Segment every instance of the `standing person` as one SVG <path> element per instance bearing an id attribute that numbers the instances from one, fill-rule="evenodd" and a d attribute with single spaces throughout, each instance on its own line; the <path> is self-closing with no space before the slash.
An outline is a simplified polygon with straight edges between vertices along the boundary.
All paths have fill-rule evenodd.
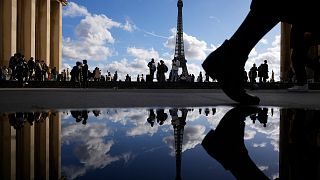
<path id="1" fill-rule="evenodd" d="M 250 69 L 249 73 L 250 83 L 256 83 L 257 72 L 258 70 L 255 63 L 254 63 L 252 67 Z"/>
<path id="2" fill-rule="evenodd" d="M 27 65 L 28 63 L 29 75 L 29 80 L 33 80 L 33 75 L 35 68 L 35 62 L 33 57 L 32 57 L 28 60 Z"/>
<path id="3" fill-rule="evenodd" d="M 57 81 L 58 73 L 56 67 L 55 67 L 51 69 L 51 73 L 52 79 L 53 81 Z"/>
<path id="4" fill-rule="evenodd" d="M 67 69 L 63 69 L 62 74 L 62 81 L 66 81 L 66 75 L 67 77 L 66 70 Z"/>
<path id="5" fill-rule="evenodd" d="M 247 93 L 244 88 L 243 77 L 243 72 L 246 61 L 250 52 L 263 36 L 271 30 L 276 25 L 281 21 L 293 24 L 300 23 L 302 27 L 306 28 L 319 30 L 318 17 L 319 8 L 318 4 L 318 0 L 295 1 L 283 0 L 252 0 L 249 12 L 246 17 L 237 30 L 230 39 L 225 41 L 222 45 L 209 55 L 203 63 L 202 66 L 206 72 L 212 77 L 216 77 L 223 91 L 232 99 L 237 102 L 244 104 L 259 104 L 260 100 L 257 96 Z M 297 48 L 301 47 L 293 47 L 293 51 Z M 296 13 L 298 12 L 304 12 L 302 13 Z"/>
<path id="6" fill-rule="evenodd" d="M 7 67 L 5 66 L 3 66 L 2 70 L 3 80 L 6 80 L 4 81 L 9 80 L 9 72 Z"/>
<path id="7" fill-rule="evenodd" d="M 316 72 L 319 71 L 319 61 L 315 60 L 311 60 L 307 58 L 308 52 L 311 46 L 320 44 L 320 26 L 318 22 L 314 22 L 315 25 L 309 24 L 305 25 L 304 22 L 299 22 L 299 21 L 292 24 L 291 31 L 291 39 L 290 44 L 292 51 L 291 57 L 292 61 L 292 66 L 296 76 L 296 83 L 293 87 L 288 89 L 288 91 L 298 91 L 307 92 L 309 88 L 307 81 L 307 76 L 306 67 L 310 68 Z"/>
<path id="8" fill-rule="evenodd" d="M 259 83 L 262 83 L 263 81 L 263 71 L 262 67 L 263 69 L 263 64 L 261 63 L 258 68 L 258 73 Z"/>
<path id="9" fill-rule="evenodd" d="M 153 57 L 150 62 L 149 62 L 147 66 L 149 67 L 150 77 L 151 75 L 151 80 L 153 81 L 155 70 L 156 72 L 156 65 Z"/>
<path id="10" fill-rule="evenodd" d="M 161 61 L 160 59 L 160 63 L 158 63 L 157 72 L 158 77 L 159 75 L 158 80 L 158 82 L 163 82 L 167 81 L 165 79 L 165 74 L 168 70 L 168 68 L 162 59 Z"/>
<path id="11" fill-rule="evenodd" d="M 176 59 L 178 58 L 174 57 L 174 59 L 172 61 L 171 77 L 170 80 L 172 82 L 177 82 L 178 80 L 178 70 L 180 66 L 180 61 Z"/>
<path id="12" fill-rule="evenodd" d="M 113 81 L 116 82 L 118 79 L 118 75 L 116 70 L 113 77 Z"/>
<path id="13" fill-rule="evenodd" d="M 264 60 L 264 62 L 261 66 L 262 70 L 262 80 L 264 83 L 267 82 L 268 77 L 269 79 L 268 72 L 269 72 L 268 67 L 267 60 Z"/>
<path id="14" fill-rule="evenodd" d="M 197 78 L 197 82 L 203 82 L 203 78 L 201 70 Z"/>
<path id="15" fill-rule="evenodd" d="M 73 82 L 73 86 L 75 87 L 77 86 L 81 87 L 81 83 L 82 71 L 81 69 L 82 63 L 78 61 L 78 63 L 77 61 L 75 67 L 74 65 L 70 73 L 71 77 L 71 81 Z"/>
<path id="16" fill-rule="evenodd" d="M 37 81 L 42 81 L 42 68 L 41 64 L 39 60 L 36 60 L 35 63 L 35 75 L 34 80 Z"/>
<path id="17" fill-rule="evenodd" d="M 82 72 L 83 82 L 83 88 L 88 88 L 89 69 L 88 70 L 87 60 L 83 60 Z"/>
<path id="18" fill-rule="evenodd" d="M 101 72 L 99 68 L 97 66 L 94 71 L 94 81 L 100 81 L 101 77 Z"/>

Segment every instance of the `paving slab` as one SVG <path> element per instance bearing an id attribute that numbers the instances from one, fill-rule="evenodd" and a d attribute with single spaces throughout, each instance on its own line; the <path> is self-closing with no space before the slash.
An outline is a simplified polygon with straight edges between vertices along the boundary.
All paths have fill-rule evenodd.
<path id="1" fill-rule="evenodd" d="M 6 88 L 0 90 L 0 111 L 4 112 L 13 111 L 26 111 L 44 109 L 86 109 L 99 108 L 152 107 L 193 107 L 216 106 L 233 106 L 237 104 L 226 96 L 221 90 L 217 89 L 96 89 L 48 88 Z M 288 92 L 285 90 L 255 90 L 249 92 L 260 97 L 261 101 L 260 106 L 270 106 L 290 108 L 320 109 L 320 90 L 313 90 L 304 93 L 292 92 Z"/>

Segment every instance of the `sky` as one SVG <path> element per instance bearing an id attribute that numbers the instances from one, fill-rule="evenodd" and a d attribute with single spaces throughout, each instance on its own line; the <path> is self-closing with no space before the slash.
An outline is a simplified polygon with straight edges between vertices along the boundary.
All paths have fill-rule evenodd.
<path id="1" fill-rule="evenodd" d="M 63 8 L 62 17 L 63 44 L 62 51 L 62 69 L 74 66 L 76 61 L 88 60 L 89 69 L 92 70 L 96 67 L 100 68 L 103 74 L 107 74 L 108 70 L 112 75 L 116 70 L 119 75 L 119 79 L 124 80 L 126 74 L 128 74 L 135 80 L 138 74 L 148 74 L 148 69 L 147 64 L 153 57 L 157 63 L 163 59 L 170 69 L 172 60 L 174 55 L 175 39 L 177 22 L 177 0 L 77 0 L 69 0 L 69 4 Z M 251 0 L 183 0 L 184 4 L 183 11 L 183 22 L 185 53 L 189 73 L 193 74 L 197 77 L 200 71 L 204 73 L 201 64 L 208 54 L 213 51 L 222 44 L 224 40 L 230 38 L 245 18 L 249 10 Z M 263 37 L 251 52 L 245 68 L 248 71 L 254 62 L 259 65 L 266 59 L 269 65 L 269 77 L 273 69 L 275 76 L 275 80 L 279 80 L 280 62 L 280 29 L 279 24 Z"/>

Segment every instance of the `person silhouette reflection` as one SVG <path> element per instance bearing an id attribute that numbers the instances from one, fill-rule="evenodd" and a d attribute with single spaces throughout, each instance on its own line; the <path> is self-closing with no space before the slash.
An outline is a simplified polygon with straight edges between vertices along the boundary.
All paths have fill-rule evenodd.
<path id="1" fill-rule="evenodd" d="M 155 122 L 156 116 L 153 109 L 149 109 L 149 118 L 148 116 L 147 121 L 151 126 L 152 127 L 153 127 Z"/>
<path id="2" fill-rule="evenodd" d="M 73 118 L 75 118 L 75 119 L 77 123 L 82 121 L 81 112 L 82 111 L 77 111 L 74 110 L 70 111 L 70 112 Z"/>
<path id="3" fill-rule="evenodd" d="M 291 109 L 283 109 L 282 113 L 285 119 L 280 119 L 286 122 L 285 129 L 280 129 L 283 130 L 287 140 L 283 142 L 283 147 L 286 151 L 282 153 L 282 157 L 288 161 L 283 163 L 284 171 L 282 174 L 288 175 L 282 179 L 290 179 L 298 180 L 302 179 L 315 180 L 319 180 L 320 178 L 319 170 L 320 160 L 320 120 L 320 112 L 317 110 Z M 280 180 L 282 178 L 280 175 Z"/>
<path id="4" fill-rule="evenodd" d="M 157 122 L 159 125 L 163 125 L 167 118 L 168 118 L 168 114 L 164 112 L 164 109 L 157 109 L 156 112 L 157 114 L 156 119 L 157 117 Z"/>
<path id="5" fill-rule="evenodd" d="M 259 108 L 253 107 L 248 107 L 240 106 L 232 109 L 226 113 L 219 123 L 216 129 L 209 131 L 203 140 L 201 144 L 208 154 L 222 164 L 225 169 L 230 171 L 235 177 L 235 178 L 240 180 L 245 179 L 265 180 L 269 179 L 255 164 L 250 157 L 244 143 L 245 118 L 252 114 L 258 113 Z"/>
<path id="6" fill-rule="evenodd" d="M 84 125 L 88 124 L 87 123 L 88 117 L 88 113 L 91 111 L 86 110 L 82 110 L 82 115 L 81 113 L 82 117 L 83 120 L 82 123 Z"/>

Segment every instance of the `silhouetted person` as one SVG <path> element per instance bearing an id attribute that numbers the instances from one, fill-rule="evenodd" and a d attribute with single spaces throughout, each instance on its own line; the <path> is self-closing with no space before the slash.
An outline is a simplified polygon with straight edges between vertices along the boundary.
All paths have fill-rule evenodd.
<path id="1" fill-rule="evenodd" d="M 151 77 L 151 81 L 153 81 L 155 70 L 156 72 L 156 65 L 153 57 L 150 62 L 149 62 L 147 66 L 149 67 L 149 73 Z"/>
<path id="2" fill-rule="evenodd" d="M 197 78 L 197 82 L 203 82 L 203 79 L 202 72 L 200 72 Z"/>
<path id="3" fill-rule="evenodd" d="M 216 77 L 223 91 L 232 99 L 237 102 L 244 104 L 259 104 L 260 100 L 258 97 L 247 93 L 244 88 L 243 77 L 243 70 L 249 54 L 262 37 L 281 21 L 293 24 L 301 24 L 305 31 L 313 31 L 311 32 L 319 31 L 318 15 L 319 9 L 318 0 L 295 1 L 285 0 L 253 0 L 250 7 L 250 10 L 246 17 L 240 26 L 230 39 L 225 41 L 223 44 L 208 56 L 202 65 L 207 74 L 208 74 L 212 77 Z M 299 47 L 293 47 L 294 52 L 296 48 L 301 48 Z M 304 12 L 302 13 L 296 13 L 298 12 Z"/>
<path id="4" fill-rule="evenodd" d="M 82 63 L 78 61 L 78 63 L 77 61 L 75 67 L 74 65 L 70 73 L 71 77 L 71 81 L 73 82 L 73 86 L 76 87 L 76 86 L 81 87 L 81 83 L 82 73 L 81 67 Z"/>
<path id="5" fill-rule="evenodd" d="M 140 82 L 140 75 L 138 73 L 137 78 L 137 82 Z"/>
<path id="6" fill-rule="evenodd" d="M 177 82 L 178 80 L 178 76 L 179 78 L 178 73 L 178 71 L 180 66 L 180 62 L 175 56 L 174 59 L 172 61 L 172 65 L 171 74 L 170 78 L 169 78 L 171 82 Z"/>
<path id="7" fill-rule="evenodd" d="M 243 74 L 244 72 L 244 80 L 243 78 L 245 84 L 246 83 L 248 82 L 248 75 L 246 71 L 244 70 Z"/>
<path id="8" fill-rule="evenodd" d="M 257 119 L 258 119 L 261 124 L 263 124 L 263 125 L 265 128 L 267 123 L 268 117 L 268 108 L 262 108 L 258 113 Z"/>
<path id="9" fill-rule="evenodd" d="M 89 111 L 87 110 L 82 110 L 81 114 L 82 120 L 83 118 L 82 124 L 85 125 L 87 124 L 88 116 Z"/>
<path id="10" fill-rule="evenodd" d="M 168 68 L 162 59 L 161 61 L 160 59 L 160 63 L 158 63 L 157 70 L 157 76 L 158 82 L 165 82 L 166 80 L 165 74 L 168 70 Z"/>
<path id="11" fill-rule="evenodd" d="M 144 76 L 145 75 L 141 74 L 141 82 L 145 82 Z"/>
<path id="12" fill-rule="evenodd" d="M 256 80 L 258 68 L 257 69 L 255 62 L 252 67 L 250 69 L 249 73 L 250 83 L 256 83 Z"/>
<path id="13" fill-rule="evenodd" d="M 267 60 L 264 60 L 264 62 L 261 66 L 262 74 L 262 82 L 264 82 L 265 83 L 269 77 L 268 72 L 269 72 L 268 67 Z"/>
<path id="14" fill-rule="evenodd" d="M 255 179 L 256 180 L 267 180 L 269 179 L 256 165 L 252 160 L 249 155 L 244 143 L 245 118 L 251 114 L 257 113 L 259 109 L 255 107 L 235 107 L 225 114 L 225 115 L 221 120 L 215 130 L 211 130 L 205 137 L 202 142 L 202 145 L 209 155 L 213 158 L 220 162 L 225 169 L 230 171 L 236 179 L 243 180 Z"/>
<path id="15" fill-rule="evenodd" d="M 164 121 L 166 121 L 166 120 L 168 117 L 167 113 L 164 112 L 164 109 L 157 109 L 156 111 L 157 115 L 156 116 L 157 122 L 159 125 L 163 125 Z"/>
<path id="16" fill-rule="evenodd" d="M 306 179 L 319 180 L 320 176 L 319 172 L 320 156 L 319 140 L 320 124 L 319 120 L 320 118 L 320 114 L 318 110 L 291 109 L 283 109 L 282 112 L 288 115 L 286 119 L 280 119 L 286 121 L 289 126 L 287 130 L 286 138 L 289 139 L 281 146 L 287 150 L 283 158 L 288 159 L 288 164 L 286 168 L 290 174 L 291 179 L 297 180 Z M 282 179 L 281 175 L 279 179 Z"/>
<path id="17" fill-rule="evenodd" d="M 212 108 L 212 115 L 215 115 L 216 111 L 216 108 Z"/>
<path id="18" fill-rule="evenodd" d="M 118 74 L 116 70 L 113 77 L 113 81 L 116 82 L 118 79 Z"/>
<path id="19" fill-rule="evenodd" d="M 39 60 L 35 60 L 35 79 L 34 77 L 35 81 L 42 81 L 42 68 L 41 64 Z"/>
<path id="20" fill-rule="evenodd" d="M 205 112 L 204 110 L 206 116 L 208 116 L 210 112 L 209 108 L 205 108 Z"/>
<path id="21" fill-rule="evenodd" d="M 315 21 L 313 26 L 307 23 L 307 25 L 303 22 L 300 21 L 292 23 L 291 32 L 290 43 L 292 51 L 291 58 L 292 62 L 292 66 L 294 70 L 296 79 L 296 83 L 294 87 L 287 89 L 290 91 L 308 91 L 309 87 L 308 88 L 306 67 L 308 67 L 315 72 L 319 71 L 319 61 L 312 59 L 308 58 L 308 53 L 311 46 L 320 44 L 320 27 L 319 22 Z M 316 5 L 319 7 L 319 4 Z"/>
<path id="22" fill-rule="evenodd" d="M 147 118 L 147 122 L 150 123 L 151 127 L 155 126 L 154 125 L 154 124 L 156 118 L 156 114 L 155 114 L 153 109 L 149 109 L 149 117 Z"/>
<path id="23" fill-rule="evenodd" d="M 83 88 L 88 88 L 89 71 L 88 64 L 87 65 L 87 60 L 83 60 L 83 64 L 81 70 L 82 68 L 82 76 L 83 80 L 82 78 L 83 82 Z"/>
<path id="24" fill-rule="evenodd" d="M 94 110 L 92 111 L 95 117 L 97 117 L 102 113 L 98 110 Z"/>
<path id="25" fill-rule="evenodd" d="M 70 112 L 73 118 L 75 118 L 75 119 L 77 123 L 82 121 L 82 112 L 81 111 L 73 110 L 71 111 Z"/>
<path id="26" fill-rule="evenodd" d="M 32 76 L 35 69 L 35 65 L 36 65 L 33 57 L 30 57 L 30 58 L 27 63 L 29 72 L 29 80 L 33 80 L 33 77 Z"/>

